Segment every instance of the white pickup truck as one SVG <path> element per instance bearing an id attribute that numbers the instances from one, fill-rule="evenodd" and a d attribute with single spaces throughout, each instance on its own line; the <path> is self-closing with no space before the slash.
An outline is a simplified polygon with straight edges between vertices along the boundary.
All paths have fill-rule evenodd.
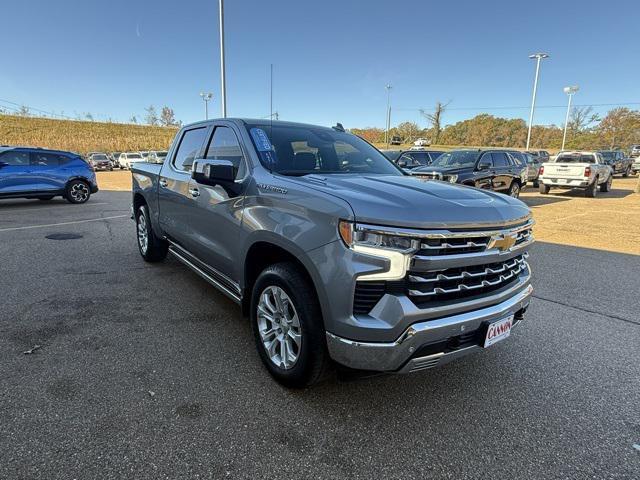
<path id="1" fill-rule="evenodd" d="M 539 192 L 546 195 L 553 188 L 573 189 L 577 188 L 585 190 L 585 197 L 596 197 L 598 186 L 601 192 L 607 192 L 611 189 L 613 174 L 611 167 L 605 162 L 600 153 L 584 151 L 577 151 L 573 152 L 562 152 L 558 154 L 554 161 L 545 163 L 540 167 L 539 176 Z"/>

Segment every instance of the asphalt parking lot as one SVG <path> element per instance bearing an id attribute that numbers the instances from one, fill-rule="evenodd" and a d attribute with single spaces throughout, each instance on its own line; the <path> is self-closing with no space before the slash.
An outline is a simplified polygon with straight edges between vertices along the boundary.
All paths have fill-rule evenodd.
<path id="1" fill-rule="evenodd" d="M 22 200 L 0 202 L 0 287 L 3 292 L 0 319 L 0 478 L 577 478 L 640 478 L 640 404 L 640 256 L 538 241 L 531 254 L 536 294 L 525 323 L 514 331 L 511 339 L 480 354 L 435 370 L 409 376 L 387 376 L 349 381 L 333 380 L 307 391 L 287 391 L 271 380 L 260 364 L 247 323 L 235 305 L 175 260 L 148 266 L 139 257 L 129 213 L 130 192 L 102 190 L 85 205 L 75 207 L 58 198 L 50 203 Z M 39 345 L 32 355 L 22 353 Z"/>

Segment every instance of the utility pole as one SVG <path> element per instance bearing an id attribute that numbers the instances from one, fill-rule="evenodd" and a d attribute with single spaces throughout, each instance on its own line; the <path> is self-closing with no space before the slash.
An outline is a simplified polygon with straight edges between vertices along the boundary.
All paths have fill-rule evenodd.
<path id="1" fill-rule="evenodd" d="M 568 95 L 568 103 L 565 120 L 563 138 L 561 150 L 565 150 L 565 145 L 569 118 L 572 100 L 572 96 L 579 90 L 579 86 L 571 86 L 563 88 L 564 92 Z"/>
<path id="2" fill-rule="evenodd" d="M 224 0 L 219 0 L 219 22 L 220 44 L 220 51 L 221 73 L 221 98 L 222 118 L 226 118 L 227 114 L 226 95 L 226 84 L 225 61 L 224 32 Z"/>
<path id="3" fill-rule="evenodd" d="M 387 91 L 387 102 L 386 121 L 385 138 L 385 142 L 388 149 L 389 146 L 389 136 L 391 111 L 390 102 L 390 92 L 392 88 L 393 87 L 389 84 L 388 83 L 385 87 Z"/>
<path id="4" fill-rule="evenodd" d="M 550 56 L 545 53 L 536 53 L 529 56 L 530 59 L 536 59 L 536 70 L 533 90 L 532 101 L 529 119 L 528 132 L 527 136 L 526 149 L 529 150 L 533 118 L 537 91 L 537 87 L 541 60 Z"/>
<path id="5" fill-rule="evenodd" d="M 201 93 L 199 94 L 203 100 L 205 105 L 205 119 L 209 120 L 208 119 L 208 103 L 211 99 L 213 95 L 212 93 L 206 92 L 208 93 L 203 92 L 199 92 Z"/>

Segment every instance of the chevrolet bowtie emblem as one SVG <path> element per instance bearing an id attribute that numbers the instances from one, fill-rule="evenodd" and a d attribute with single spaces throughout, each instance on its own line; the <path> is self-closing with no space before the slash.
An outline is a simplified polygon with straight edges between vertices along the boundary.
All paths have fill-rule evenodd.
<path id="1" fill-rule="evenodd" d="M 488 246 L 488 249 L 496 248 L 503 252 L 509 251 L 516 243 L 517 239 L 517 234 L 513 233 L 506 234 L 500 234 L 492 236 Z"/>

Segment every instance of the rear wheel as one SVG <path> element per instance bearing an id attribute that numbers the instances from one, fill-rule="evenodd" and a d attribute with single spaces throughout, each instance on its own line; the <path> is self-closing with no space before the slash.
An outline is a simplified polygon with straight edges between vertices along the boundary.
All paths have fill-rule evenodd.
<path id="1" fill-rule="evenodd" d="M 534 180 L 532 183 L 533 188 L 539 188 L 539 182 L 538 180 Z"/>
<path id="2" fill-rule="evenodd" d="M 87 202 L 89 199 L 91 194 L 89 186 L 85 181 L 81 180 L 73 180 L 68 183 L 65 194 L 65 198 L 72 204 L 81 204 Z"/>
<path id="3" fill-rule="evenodd" d="M 519 182 L 517 181 L 512 181 L 508 191 L 508 195 L 514 198 L 518 198 L 520 193 L 521 188 Z"/>
<path id="4" fill-rule="evenodd" d="M 144 260 L 148 262 L 159 262 L 166 258 L 168 251 L 168 243 L 164 240 L 156 236 L 154 232 L 149 217 L 147 205 L 141 205 L 136 212 L 136 228 L 137 240 L 139 251 Z"/>
<path id="5" fill-rule="evenodd" d="M 539 186 L 539 192 L 542 194 L 548 194 L 550 190 L 550 186 L 540 183 Z"/>
<path id="6" fill-rule="evenodd" d="M 623 173 L 623 177 L 628 177 L 630 173 L 630 167 L 627 167 L 625 171 Z"/>
<path id="7" fill-rule="evenodd" d="M 611 190 L 613 177 L 614 176 L 610 175 L 609 176 L 606 182 L 602 183 L 600 186 L 600 191 L 603 192 L 608 192 Z"/>
<path id="8" fill-rule="evenodd" d="M 595 198 L 597 194 L 597 190 L 598 178 L 596 178 L 585 190 L 585 197 L 594 198 Z"/>
<path id="9" fill-rule="evenodd" d="M 319 382 L 328 372 L 330 361 L 326 347 L 325 334 L 320 307 L 313 286 L 297 265 L 287 262 L 270 265 L 258 276 L 251 295 L 251 323 L 258 352 L 265 367 L 278 382 L 289 388 L 302 388 Z"/>

